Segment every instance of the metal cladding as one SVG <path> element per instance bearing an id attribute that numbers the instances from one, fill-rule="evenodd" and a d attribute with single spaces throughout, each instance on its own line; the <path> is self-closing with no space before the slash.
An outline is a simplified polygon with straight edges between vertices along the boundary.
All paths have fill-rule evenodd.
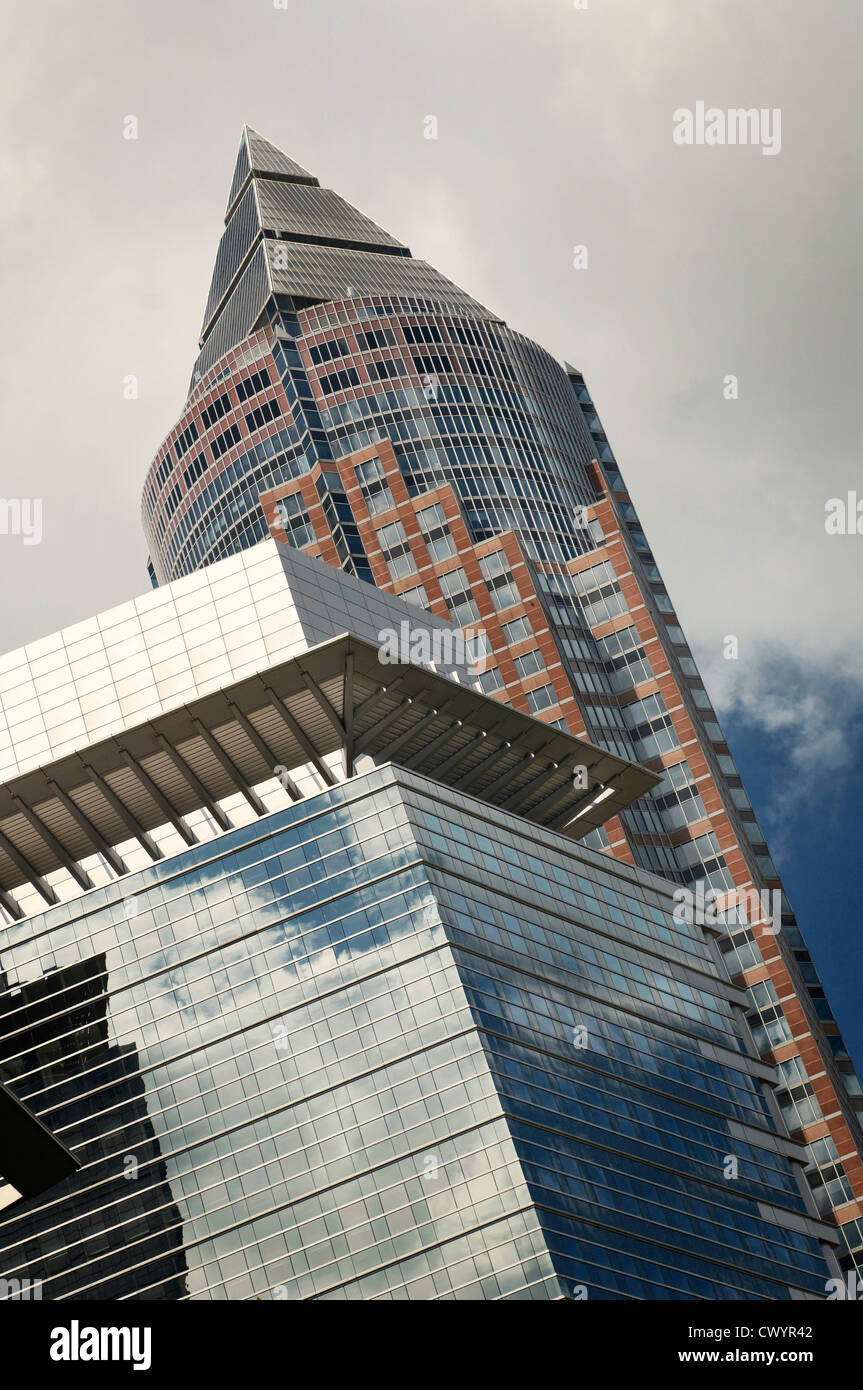
<path id="1" fill-rule="evenodd" d="M 863 1270 L 863 1091 L 588 387 L 578 368 L 561 364 L 459 292 L 411 288 L 403 277 L 417 263 L 345 214 L 341 235 L 366 238 L 362 251 L 326 235 L 311 213 L 315 182 L 262 144 L 242 155 L 232 199 L 232 239 L 249 249 L 234 289 L 213 284 L 225 307 L 204 348 L 209 366 L 193 389 L 182 418 L 155 460 L 145 492 L 144 519 L 157 583 L 206 566 L 271 534 L 369 582 L 404 595 L 421 609 L 487 627 L 496 658 L 485 676 L 485 692 L 655 770 L 663 784 L 596 830 L 591 844 L 670 879 L 726 921 L 723 951 L 728 969 L 751 987 L 750 1021 L 759 1049 L 779 1067 L 778 1099 L 785 1123 L 809 1143 L 807 1176 L 820 1211 L 835 1212 L 847 1243 L 846 1266 Z M 290 214 L 255 246 L 256 207 L 266 205 L 271 222 L 290 189 Z M 263 304 L 254 332 L 243 304 Z"/>
<path id="2" fill-rule="evenodd" d="M 78 1166 L 47 1193 L 21 1192 L 0 1221 L 0 1290 L 36 1279 L 49 1299 L 817 1299 L 858 1256 L 863 1186 L 854 1073 L 583 377 L 519 335 L 248 127 L 241 138 L 190 397 L 149 470 L 142 504 L 154 587 L 148 594 L 0 658 L 0 1063 L 4 1083 Z"/>

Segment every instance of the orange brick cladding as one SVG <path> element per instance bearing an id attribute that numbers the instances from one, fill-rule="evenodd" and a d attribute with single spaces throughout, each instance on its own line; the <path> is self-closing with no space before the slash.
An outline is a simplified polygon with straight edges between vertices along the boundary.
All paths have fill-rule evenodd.
<path id="1" fill-rule="evenodd" d="M 398 595 L 423 583 L 432 613 L 447 619 L 450 615 L 440 583 L 441 576 L 460 567 L 464 570 L 503 685 L 491 695 L 529 714 L 528 692 L 550 682 L 558 701 L 536 716 L 549 721 L 564 719 L 571 734 L 588 738 L 586 723 L 529 567 L 515 534 L 507 531 L 479 543 L 472 542 L 453 488 L 448 483 L 413 498 L 408 492 L 391 442 L 383 440 L 332 462 L 316 465 L 308 475 L 263 493 L 260 499 L 272 536 L 287 541 L 277 504 L 288 495 L 300 494 L 314 530 L 315 542 L 303 548 L 333 566 L 340 563 L 316 484 L 325 471 L 337 472 L 351 507 L 376 585 Z M 607 559 L 611 564 L 629 611 L 595 626 L 597 637 L 634 625 L 647 654 L 655 677 L 634 687 L 635 699 L 658 691 L 665 701 L 680 747 L 645 763 L 655 770 L 687 759 L 736 890 L 764 887 L 733 806 L 723 795 L 723 781 L 705 753 L 706 737 L 681 675 L 675 672 L 675 659 L 663 619 L 637 577 L 637 558 L 598 469 L 592 471 L 599 496 L 586 510 L 584 522 L 597 521 L 603 532 L 603 543 L 568 565 L 573 574 Z M 794 1040 L 764 1057 L 777 1063 L 796 1053 L 802 1057 L 824 1118 L 800 1132 L 806 1141 L 832 1135 L 856 1199 L 841 1210 L 842 1220 L 863 1216 L 863 1164 L 857 1154 L 857 1143 L 838 1095 L 832 1059 L 816 1038 L 820 1028 L 829 1032 L 831 1025 L 819 1023 L 778 937 L 758 935 L 764 962 L 738 977 L 747 986 L 769 976 L 780 1000 Z M 503 549 L 519 593 L 519 601 L 499 612 L 494 606 L 479 563 L 482 556 Z M 377 529 L 398 519 L 407 538 L 417 573 L 394 583 L 378 541 Z M 430 555 L 416 513 L 439 502 L 456 545 L 457 555 L 435 563 Z M 393 505 L 372 515 L 357 479 L 356 465 L 379 459 Z M 621 822 L 616 817 L 605 825 L 612 855 L 634 865 L 635 856 Z M 532 646 L 538 646 L 545 668 L 521 681 L 513 659 Z M 522 616 L 528 619 L 535 639 L 510 647 L 502 625 Z M 672 844 L 689 838 L 686 829 L 671 835 Z"/>

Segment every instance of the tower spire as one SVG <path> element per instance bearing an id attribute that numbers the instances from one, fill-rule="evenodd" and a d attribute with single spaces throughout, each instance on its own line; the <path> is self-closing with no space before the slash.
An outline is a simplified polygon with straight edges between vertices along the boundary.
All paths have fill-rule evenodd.
<path id="1" fill-rule="evenodd" d="M 276 146 L 262 136 L 250 125 L 244 123 L 225 216 L 225 224 L 227 225 L 235 207 L 251 178 L 259 176 L 318 187 L 320 182 L 304 168 L 286 155 Z"/>
<path id="2" fill-rule="evenodd" d="M 410 249 L 331 190 L 322 187 L 316 177 L 247 124 L 243 128 L 228 199 L 224 230 L 218 249 L 199 342 L 200 352 L 193 375 L 193 381 L 271 315 L 273 295 L 305 303 L 344 299 L 357 295 L 402 293 L 459 305 L 470 312 L 491 316 L 431 266 L 411 258 Z"/>

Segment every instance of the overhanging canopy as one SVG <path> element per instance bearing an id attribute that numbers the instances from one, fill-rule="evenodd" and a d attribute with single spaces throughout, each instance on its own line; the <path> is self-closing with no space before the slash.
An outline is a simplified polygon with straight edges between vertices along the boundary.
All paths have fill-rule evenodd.
<path id="1" fill-rule="evenodd" d="M 340 779 L 323 759 L 340 750 L 345 776 L 352 776 L 361 756 L 379 763 L 391 761 L 578 840 L 660 781 L 649 771 L 417 665 L 383 663 L 378 648 L 351 635 L 341 635 L 284 662 L 20 776 L 0 786 L 0 902 L 15 917 L 22 915 L 9 891 L 24 882 L 34 885 L 48 904 L 58 899 L 44 875 L 64 867 L 84 889 L 93 886 L 79 861 L 101 852 L 118 875 L 127 871 L 114 847 L 135 837 L 155 861 L 162 854 L 148 832 L 170 822 L 190 845 L 196 839 L 183 817 L 205 807 L 223 830 L 231 827 L 219 800 L 241 792 L 260 816 L 266 811 L 254 787 L 272 778 L 277 767 L 288 793 L 301 798 L 290 772 L 310 765 L 324 786 Z"/>

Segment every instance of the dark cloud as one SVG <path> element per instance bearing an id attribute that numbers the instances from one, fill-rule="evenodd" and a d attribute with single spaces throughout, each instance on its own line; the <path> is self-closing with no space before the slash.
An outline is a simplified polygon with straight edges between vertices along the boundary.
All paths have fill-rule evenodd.
<path id="1" fill-rule="evenodd" d="M 863 12 L 856 0 L 814 6 L 801 0 L 667 0 L 590 0 L 586 11 L 564 0 L 386 0 L 291 0 L 284 11 L 267 0 L 152 0 L 17 8 L 4 19 L 2 197 L 2 495 L 44 498 L 44 543 L 34 548 L 0 536 L 0 578 L 8 603 L 0 644 L 5 650 L 127 598 L 147 587 L 138 506 L 146 466 L 182 406 L 241 124 L 250 123 L 520 329 L 584 369 L 679 611 L 724 705 L 755 710 L 778 645 L 794 660 L 802 687 L 817 687 L 822 670 L 845 682 L 861 675 L 858 608 L 863 538 L 824 535 L 824 501 L 861 483 L 857 413 L 860 162 L 856 100 Z M 673 111 L 696 103 L 782 109 L 782 153 L 769 159 L 756 148 L 681 148 L 672 141 Z M 721 663 L 720 643 L 726 633 L 740 636 L 740 662 Z M 572 269 L 574 244 L 588 245 L 589 271 Z M 739 377 L 739 401 L 722 399 L 727 373 Z M 123 117 L 138 117 L 139 140 L 122 139 Z M 138 376 L 139 399 L 123 400 L 123 379 Z M 423 139 L 424 117 L 438 117 L 439 140 Z"/>

